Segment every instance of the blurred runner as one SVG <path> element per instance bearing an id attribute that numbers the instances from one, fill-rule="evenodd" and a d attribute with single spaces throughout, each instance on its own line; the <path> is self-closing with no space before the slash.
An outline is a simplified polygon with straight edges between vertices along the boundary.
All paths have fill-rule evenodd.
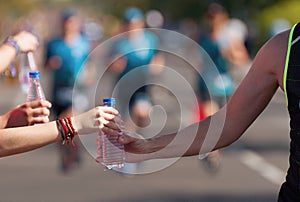
<path id="1" fill-rule="evenodd" d="M 240 19 L 231 17 L 226 9 L 220 4 L 216 3 L 211 3 L 208 7 L 206 14 L 206 20 L 208 24 L 210 31 L 211 38 L 219 47 L 220 51 L 222 55 L 225 59 L 228 65 L 228 69 L 233 77 L 235 82 L 236 86 L 240 83 L 242 78 L 244 77 L 248 70 L 250 66 L 251 59 L 246 46 L 246 42 L 248 38 L 248 29 L 245 23 Z"/>
<path id="2" fill-rule="evenodd" d="M 198 107 L 196 107 L 200 110 L 195 112 L 195 121 L 201 120 L 213 114 L 226 104 L 227 100 L 233 91 L 234 89 L 234 83 L 229 71 L 227 63 L 221 52 L 220 48 L 217 42 L 213 39 L 212 30 L 205 31 L 202 28 L 199 32 L 198 38 L 197 40 L 199 44 L 205 51 L 209 56 L 213 63 L 204 60 L 201 74 L 199 74 L 198 81 L 198 87 L 197 91 L 198 99 Z M 219 170 L 221 163 L 221 154 L 219 150 L 214 151 L 203 155 L 199 155 L 199 159 L 205 164 L 203 164 L 205 168 L 209 173 L 214 174 Z"/>
<path id="3" fill-rule="evenodd" d="M 129 128 L 136 131 L 138 128 L 147 126 L 149 123 L 149 112 L 152 106 L 152 103 L 148 91 L 147 82 L 151 73 L 157 73 L 157 66 L 151 64 L 158 64 L 162 62 L 161 56 L 157 53 L 157 49 L 159 41 L 156 35 L 148 30 L 144 30 L 145 26 L 144 14 L 139 8 L 133 7 L 128 7 L 124 13 L 124 27 L 126 32 L 126 37 L 122 37 L 115 43 L 112 51 L 113 59 L 117 59 L 111 65 L 110 70 L 117 74 L 117 104 L 123 119 L 127 122 L 127 128 Z M 126 116 L 129 112 L 130 117 Z"/>
<path id="4" fill-rule="evenodd" d="M 143 29 L 145 26 L 144 16 L 141 10 L 137 8 L 131 7 L 124 12 L 125 31 L 128 31 L 126 37 L 122 37 L 115 45 L 112 50 L 114 58 L 117 58 L 110 67 L 110 70 L 116 72 L 118 75 L 116 81 L 126 85 L 120 85 L 118 89 L 118 101 L 121 114 L 126 115 L 129 102 L 129 112 L 134 123 L 139 127 L 147 126 L 147 120 L 148 112 L 151 106 L 151 102 L 148 94 L 148 90 L 146 84 L 151 73 L 156 72 L 152 68 L 151 64 L 157 64 L 161 56 L 157 54 L 158 38 L 150 31 Z M 123 118 L 127 119 L 124 115 Z"/>
<path id="5" fill-rule="evenodd" d="M 213 3 L 209 5 L 206 15 L 211 31 L 211 36 L 214 41 L 219 45 L 222 55 L 231 63 L 238 66 L 247 63 L 249 60 L 249 55 L 245 45 L 245 43 L 248 33 L 247 27 L 244 22 L 239 19 L 235 18 L 230 18 L 229 14 L 221 4 Z"/>
<path id="6" fill-rule="evenodd" d="M 55 115 L 61 117 L 71 116 L 75 113 L 72 110 L 72 101 L 73 89 L 76 78 L 90 51 L 91 47 L 90 43 L 82 33 L 82 24 L 81 19 L 78 14 L 74 9 L 65 9 L 62 14 L 62 19 L 63 31 L 62 36 L 51 40 L 47 45 L 46 50 L 46 65 L 53 70 L 53 81 L 52 98 L 53 108 Z M 63 172 L 68 172 L 76 163 L 79 164 L 80 160 L 80 154 L 79 156 L 80 149 L 78 146 L 76 150 L 59 145 L 61 152 L 61 168 Z M 76 145 L 80 145 L 77 137 L 76 141 Z"/>
<path id="7" fill-rule="evenodd" d="M 204 153 L 226 147 L 232 144 L 241 138 L 245 131 L 249 128 L 268 105 L 279 87 L 285 93 L 286 99 L 286 105 L 288 109 L 290 120 L 290 147 L 289 166 L 285 180 L 280 189 L 278 199 L 279 202 L 293 202 L 300 201 L 300 191 L 299 187 L 300 181 L 299 175 L 300 149 L 299 139 L 300 129 L 299 125 L 300 119 L 300 95 L 299 91 L 300 87 L 300 62 L 299 58 L 300 50 L 300 24 L 297 23 L 289 30 L 276 35 L 266 42 L 258 52 L 249 71 L 226 105 L 210 117 L 202 121 L 193 124 L 179 131 L 169 134 L 147 139 L 138 138 L 139 135 L 128 133 L 129 136 L 123 136 L 118 140 L 125 145 L 126 155 L 126 161 L 137 162 L 146 160 L 198 155 L 199 152 Z M 209 129 L 213 129 L 211 133 Z"/>

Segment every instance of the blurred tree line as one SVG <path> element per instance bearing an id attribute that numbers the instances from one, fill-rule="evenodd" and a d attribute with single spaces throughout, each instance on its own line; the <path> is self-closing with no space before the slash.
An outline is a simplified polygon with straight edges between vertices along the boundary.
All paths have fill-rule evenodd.
<path id="1" fill-rule="evenodd" d="M 300 20 L 300 4 L 299 0 L 259 0 L 255 1 L 243 0 L 224 0 L 220 1 L 204 0 L 120 0 L 66 0 L 0 0 L 0 32 L 8 31 L 7 23 L 3 24 L 4 19 L 9 22 L 36 10 L 59 9 L 68 6 L 75 6 L 87 10 L 95 15 L 103 13 L 117 16 L 121 16 L 124 9 L 129 6 L 137 6 L 146 11 L 152 9 L 156 9 L 162 12 L 167 21 L 177 22 L 184 18 L 191 18 L 200 23 L 202 20 L 208 5 L 213 2 L 221 3 L 228 11 L 232 17 L 236 17 L 242 19 L 250 26 L 254 26 L 257 33 L 256 44 L 258 47 L 268 38 L 267 34 L 270 23 L 277 18 L 286 18 L 292 25 Z"/>

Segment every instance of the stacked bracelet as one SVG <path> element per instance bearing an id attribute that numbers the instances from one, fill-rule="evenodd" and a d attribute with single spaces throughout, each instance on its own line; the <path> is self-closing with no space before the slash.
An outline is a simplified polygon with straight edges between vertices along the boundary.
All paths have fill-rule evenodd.
<path id="1" fill-rule="evenodd" d="M 56 122 L 59 133 L 61 136 L 62 141 L 62 145 L 65 145 L 66 141 L 65 136 L 65 132 L 61 123 L 58 119 Z"/>
<path id="2" fill-rule="evenodd" d="M 78 134 L 74 127 L 73 126 L 72 121 L 70 117 L 66 117 L 68 118 L 59 118 L 56 122 L 58 129 L 62 139 L 62 143 L 63 145 L 71 143 L 74 149 L 77 146 L 74 143 L 73 138 Z"/>

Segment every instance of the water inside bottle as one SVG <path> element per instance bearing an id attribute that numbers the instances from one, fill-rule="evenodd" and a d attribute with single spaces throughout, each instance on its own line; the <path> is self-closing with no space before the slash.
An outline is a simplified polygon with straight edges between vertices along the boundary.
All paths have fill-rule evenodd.
<path id="1" fill-rule="evenodd" d="M 101 163 L 108 169 L 115 169 L 124 167 L 125 154 L 124 149 L 124 145 L 120 144 L 118 141 L 119 136 L 114 136 L 106 135 L 100 132 L 99 131 L 99 136 L 101 145 L 98 145 L 98 155 L 102 158 Z M 115 107 L 115 99 L 113 98 L 104 98 L 103 101 L 104 105 L 107 106 Z"/>
<path id="2" fill-rule="evenodd" d="M 118 136 L 110 136 L 103 134 L 101 135 L 102 145 L 102 164 L 108 169 L 118 168 L 122 168 L 124 165 L 124 147 L 123 145 L 118 143 Z"/>

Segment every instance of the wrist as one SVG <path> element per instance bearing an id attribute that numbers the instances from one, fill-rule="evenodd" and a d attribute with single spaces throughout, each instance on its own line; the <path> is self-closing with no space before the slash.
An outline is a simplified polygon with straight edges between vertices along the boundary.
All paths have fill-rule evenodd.
<path id="1" fill-rule="evenodd" d="M 7 120 L 9 115 L 7 114 L 9 113 L 5 113 L 5 114 L 0 116 L 0 129 L 3 129 L 7 127 Z"/>
<path id="2" fill-rule="evenodd" d="M 70 118 L 72 123 L 75 130 L 75 131 L 80 132 L 81 128 L 82 128 L 80 122 L 81 121 L 78 121 L 76 116 L 74 117 L 72 117 Z"/>
<path id="3" fill-rule="evenodd" d="M 73 139 L 74 139 L 74 137 L 78 135 L 78 132 L 75 130 L 73 122 L 71 118 L 70 117 L 62 118 L 60 116 L 56 122 L 58 130 L 60 134 L 62 142 L 63 145 L 71 143 L 74 149 L 76 146 Z"/>
<path id="4" fill-rule="evenodd" d="M 171 143 L 174 138 L 172 135 L 163 135 L 161 136 L 154 137 L 152 138 L 147 140 L 147 142 L 145 146 L 147 153 L 149 153 L 148 159 L 160 159 L 176 157 L 177 156 L 174 152 L 178 149 L 175 148 L 177 147 L 173 142 L 171 145 Z"/>
<path id="5" fill-rule="evenodd" d="M 9 36 L 5 39 L 4 44 L 5 44 L 10 46 L 15 49 L 16 54 L 17 56 L 20 52 L 20 48 L 19 44 L 15 38 L 11 36 Z"/>
<path id="6" fill-rule="evenodd" d="M 156 158 L 160 158 L 159 153 L 160 150 L 164 148 L 161 146 L 159 141 L 156 141 L 156 138 L 151 138 L 149 139 L 148 139 L 144 141 L 144 145 L 141 147 L 143 147 L 145 152 L 144 156 L 145 160 L 156 159 Z"/>

